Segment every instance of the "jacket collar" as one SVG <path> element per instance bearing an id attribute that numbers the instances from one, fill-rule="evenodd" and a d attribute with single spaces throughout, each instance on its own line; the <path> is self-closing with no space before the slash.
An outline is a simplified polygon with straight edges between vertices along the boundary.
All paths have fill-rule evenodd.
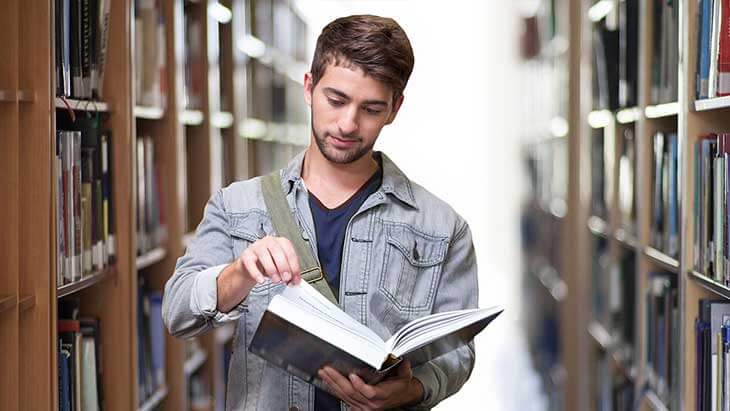
<path id="1" fill-rule="evenodd" d="M 379 151 L 374 151 L 374 156 L 381 158 L 383 176 L 381 190 L 385 193 L 392 195 L 402 202 L 414 208 L 418 208 L 415 199 L 410 181 L 406 175 L 396 166 L 388 156 Z M 289 193 L 298 183 L 301 179 L 301 173 L 306 149 L 295 156 L 282 171 L 282 178 L 284 185 L 284 189 Z"/>

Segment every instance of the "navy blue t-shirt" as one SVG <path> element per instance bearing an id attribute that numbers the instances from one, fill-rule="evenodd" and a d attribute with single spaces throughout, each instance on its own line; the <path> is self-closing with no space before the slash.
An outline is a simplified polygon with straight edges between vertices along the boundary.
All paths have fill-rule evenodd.
<path id="1" fill-rule="evenodd" d="M 339 299 L 340 273 L 343 248 L 347 225 L 352 217 L 360 208 L 366 199 L 380 188 L 382 181 L 382 170 L 380 166 L 378 171 L 353 195 L 341 205 L 333 209 L 329 209 L 323 204 L 310 192 L 309 197 L 309 203 L 314 222 L 317 242 L 318 257 L 326 279 L 335 294 Z M 317 388 L 315 392 L 315 411 L 337 411 L 341 410 L 339 400 L 324 390 Z"/>

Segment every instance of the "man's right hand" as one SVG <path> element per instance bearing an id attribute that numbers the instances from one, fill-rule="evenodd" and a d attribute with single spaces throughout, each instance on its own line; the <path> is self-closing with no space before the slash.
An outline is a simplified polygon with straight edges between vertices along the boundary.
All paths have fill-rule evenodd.
<path id="1" fill-rule="evenodd" d="M 268 277 L 273 283 L 298 284 L 301 280 L 301 271 L 297 255 L 293 245 L 289 240 L 283 237 L 267 236 L 258 240 L 245 249 L 236 260 L 223 270 L 217 279 L 217 309 L 222 312 L 228 312 L 241 302 L 255 285 L 264 283 Z"/>

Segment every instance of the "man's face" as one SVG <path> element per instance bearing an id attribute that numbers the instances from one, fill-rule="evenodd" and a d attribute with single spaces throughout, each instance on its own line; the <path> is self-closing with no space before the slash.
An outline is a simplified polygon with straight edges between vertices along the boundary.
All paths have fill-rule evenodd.
<path id="1" fill-rule="evenodd" d="M 339 164 L 346 164 L 354 162 L 371 152 L 382 128 L 393 121 L 402 101 L 402 96 L 393 104 L 392 89 L 379 81 L 365 75 L 361 69 L 329 65 L 317 85 L 313 87 L 311 73 L 305 75 L 305 99 L 311 108 L 313 138 L 317 146 L 327 160 Z"/>

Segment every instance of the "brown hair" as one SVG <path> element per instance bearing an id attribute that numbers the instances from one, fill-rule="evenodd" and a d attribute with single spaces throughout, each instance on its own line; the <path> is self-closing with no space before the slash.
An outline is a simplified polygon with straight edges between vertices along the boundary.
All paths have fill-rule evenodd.
<path id="1" fill-rule="evenodd" d="M 413 69 L 414 58 L 409 39 L 398 23 L 394 19 L 370 15 L 355 15 L 336 19 L 324 27 L 317 40 L 311 70 L 313 84 L 315 87 L 324 74 L 328 64 L 359 67 L 367 75 L 391 87 L 393 91 L 393 102 L 402 95 Z"/>

